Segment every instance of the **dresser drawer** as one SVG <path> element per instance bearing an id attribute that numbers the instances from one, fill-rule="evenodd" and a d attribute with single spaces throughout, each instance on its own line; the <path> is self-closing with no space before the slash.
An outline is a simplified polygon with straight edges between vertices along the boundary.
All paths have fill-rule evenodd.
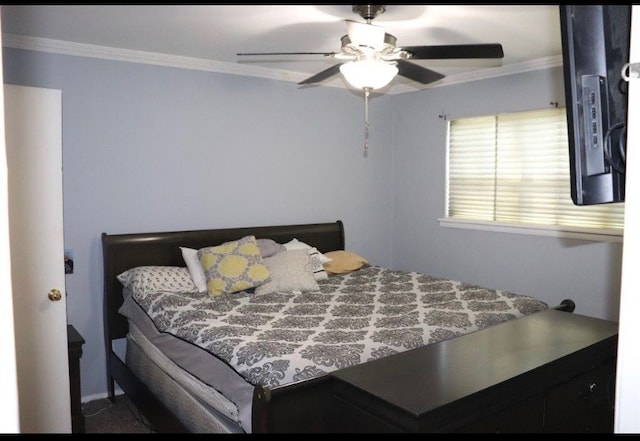
<path id="1" fill-rule="evenodd" d="M 584 374 L 578 376 L 569 381 L 549 390 L 547 397 L 545 409 L 545 419 L 547 431 L 561 431 L 584 415 L 590 414 L 596 409 L 609 409 L 613 416 L 613 400 L 615 389 L 615 365 L 614 360 L 610 360 L 605 363 Z"/>
<path id="2" fill-rule="evenodd" d="M 607 433 L 612 434 L 614 426 L 614 411 L 608 403 L 604 403 L 594 408 L 584 415 L 580 415 L 573 419 L 566 421 L 562 424 L 552 429 L 547 429 L 546 432 L 561 433 Z"/>
<path id="3" fill-rule="evenodd" d="M 373 414 L 364 405 L 357 406 L 342 397 L 338 395 L 334 395 L 333 408 L 334 415 L 333 422 L 333 430 L 337 432 L 346 433 L 399 433 L 400 429 L 389 422 L 378 416 Z M 372 402 L 370 404 L 375 408 L 377 403 Z"/>
<path id="4" fill-rule="evenodd" d="M 543 418 L 544 396 L 538 395 L 511 405 L 494 413 L 463 425 L 454 431 L 468 433 L 536 433 L 542 431 L 543 423 Z"/>

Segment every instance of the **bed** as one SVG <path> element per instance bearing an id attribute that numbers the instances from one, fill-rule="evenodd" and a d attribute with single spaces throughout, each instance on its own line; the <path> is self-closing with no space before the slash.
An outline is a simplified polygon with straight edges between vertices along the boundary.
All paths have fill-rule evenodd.
<path id="1" fill-rule="evenodd" d="M 357 268 L 323 274 L 313 273 L 311 283 L 305 273 L 302 290 L 287 284 L 297 261 L 281 259 L 313 254 L 323 258 L 345 250 L 344 224 L 339 221 L 324 223 L 148 233 L 102 234 L 104 273 L 104 329 L 109 399 L 115 399 L 116 383 L 158 432 L 211 432 L 266 433 L 331 431 L 331 371 L 453 338 L 549 308 L 544 302 L 525 296 L 411 272 L 394 271 L 363 261 Z M 194 289 L 182 250 L 220 249 L 221 244 L 241 243 L 247 240 L 295 247 L 273 251 L 258 261 L 271 270 L 270 276 L 248 289 L 213 296 Z M 571 312 L 575 305 L 568 299 L 553 308 Z M 125 355 L 116 349 L 121 341 L 125 341 Z M 158 287 L 156 282 L 163 278 L 169 282 Z"/>

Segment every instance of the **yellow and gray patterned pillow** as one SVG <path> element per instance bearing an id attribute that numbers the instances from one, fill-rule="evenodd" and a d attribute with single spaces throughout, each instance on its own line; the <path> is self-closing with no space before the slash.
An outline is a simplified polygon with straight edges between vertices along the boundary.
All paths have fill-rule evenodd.
<path id="1" fill-rule="evenodd" d="M 230 293 L 242 291 L 258 286 L 269 280 L 270 272 L 263 262 L 256 240 L 255 236 L 247 236 L 235 241 L 227 242 L 217 246 L 207 247 L 198 250 L 197 255 L 206 277 L 208 295 L 215 296 L 225 293 Z"/>

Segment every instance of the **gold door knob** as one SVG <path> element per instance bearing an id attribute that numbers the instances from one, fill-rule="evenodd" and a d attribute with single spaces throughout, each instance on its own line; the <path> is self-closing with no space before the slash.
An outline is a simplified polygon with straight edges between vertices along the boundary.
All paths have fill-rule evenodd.
<path id="1" fill-rule="evenodd" d="M 48 293 L 48 298 L 52 301 L 59 301 L 62 299 L 62 295 L 60 291 L 57 289 L 51 289 Z"/>

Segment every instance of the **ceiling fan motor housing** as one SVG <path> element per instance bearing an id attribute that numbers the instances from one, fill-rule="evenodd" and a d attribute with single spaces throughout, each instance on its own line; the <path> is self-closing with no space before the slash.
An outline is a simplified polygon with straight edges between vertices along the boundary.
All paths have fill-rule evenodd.
<path id="1" fill-rule="evenodd" d="M 369 22 L 378 15 L 384 13 L 386 9 L 385 10 L 385 5 L 353 5 L 352 10 L 355 13 L 359 14 L 361 17 Z"/>
<path id="2" fill-rule="evenodd" d="M 384 35 L 384 44 L 382 48 L 378 51 L 378 55 L 383 58 L 387 55 L 393 54 L 396 47 L 396 37 L 390 34 L 386 33 Z M 355 56 L 361 55 L 361 52 L 358 47 L 353 44 L 348 34 L 341 38 L 342 51 L 347 54 Z"/>

